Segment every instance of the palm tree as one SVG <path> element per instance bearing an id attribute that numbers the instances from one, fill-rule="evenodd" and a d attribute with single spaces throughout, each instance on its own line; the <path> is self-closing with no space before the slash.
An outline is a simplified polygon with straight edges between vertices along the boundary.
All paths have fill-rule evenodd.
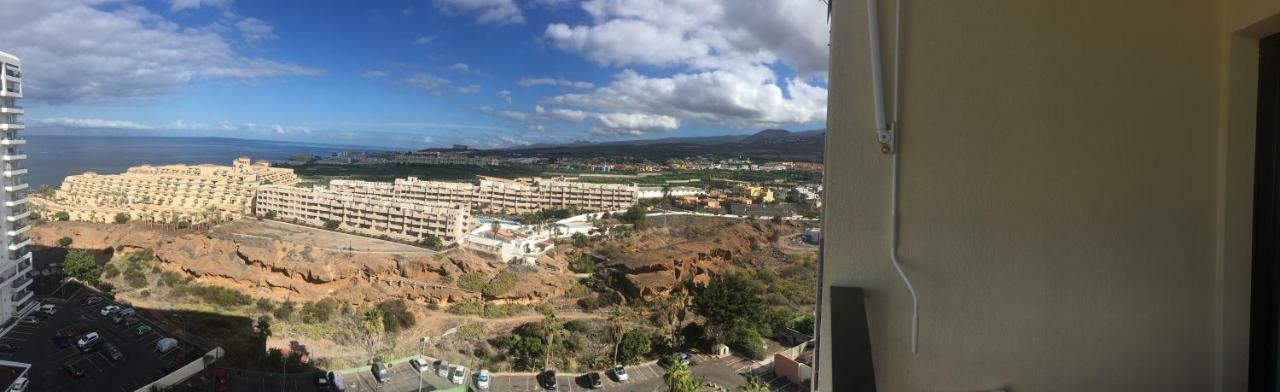
<path id="1" fill-rule="evenodd" d="M 671 392 L 698 392 L 702 383 L 702 377 L 695 377 L 690 369 L 678 358 L 673 355 L 668 360 L 664 369 L 665 373 L 663 377 Z"/>
<path id="2" fill-rule="evenodd" d="M 615 341 L 614 344 L 613 363 L 617 365 L 618 361 L 617 358 L 622 338 L 625 332 L 625 315 L 622 308 L 616 306 L 609 318 L 610 330 Z"/>
<path id="3" fill-rule="evenodd" d="M 767 385 L 763 383 L 757 378 L 749 374 L 742 374 L 746 382 L 736 388 L 736 392 L 769 392 L 770 390 Z"/>

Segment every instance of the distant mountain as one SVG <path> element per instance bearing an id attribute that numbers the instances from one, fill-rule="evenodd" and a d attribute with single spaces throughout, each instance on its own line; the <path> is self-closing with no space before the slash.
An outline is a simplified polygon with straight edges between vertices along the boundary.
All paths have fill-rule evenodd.
<path id="1" fill-rule="evenodd" d="M 567 157 L 623 156 L 656 160 L 693 156 L 738 157 L 772 160 L 795 160 L 821 162 L 826 130 L 814 130 L 794 132 L 782 129 L 766 129 L 750 135 L 731 135 L 696 137 L 678 137 L 653 139 L 603 142 L 594 143 L 579 141 L 568 144 L 554 145 L 532 145 L 491 151 L 497 153 L 514 156 L 534 156 L 550 158 Z"/>

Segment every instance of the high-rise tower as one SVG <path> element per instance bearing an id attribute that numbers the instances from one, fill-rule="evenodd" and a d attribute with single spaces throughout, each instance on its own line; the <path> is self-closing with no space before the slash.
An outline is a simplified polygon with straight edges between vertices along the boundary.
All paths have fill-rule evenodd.
<path id="1" fill-rule="evenodd" d="M 0 165 L 0 217 L 0 236 L 3 240 L 3 256 L 0 260 L 0 323 L 8 321 L 27 305 L 33 294 L 29 287 L 31 283 L 32 256 L 25 248 L 31 241 L 24 233 L 30 228 L 27 219 L 30 213 L 26 204 L 27 184 L 24 179 L 27 170 L 22 168 L 22 162 L 26 157 L 21 148 L 25 141 L 18 135 L 25 125 L 18 120 L 23 111 L 17 101 L 22 98 L 22 77 L 20 60 L 11 54 L 0 52 Z"/>

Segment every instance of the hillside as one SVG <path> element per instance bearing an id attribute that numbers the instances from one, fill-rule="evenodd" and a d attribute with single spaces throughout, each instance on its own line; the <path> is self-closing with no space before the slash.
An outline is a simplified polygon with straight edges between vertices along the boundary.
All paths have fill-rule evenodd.
<path id="1" fill-rule="evenodd" d="M 704 137 L 670 138 L 591 143 L 583 142 L 561 145 L 538 145 L 491 151 L 491 153 L 512 156 L 527 156 L 551 158 L 562 157 L 628 157 L 660 161 L 668 159 L 695 156 L 707 156 L 723 158 L 737 157 L 761 160 L 789 160 L 822 162 L 826 130 L 817 130 L 794 132 L 781 129 L 768 129 L 749 135 L 731 135 Z"/>

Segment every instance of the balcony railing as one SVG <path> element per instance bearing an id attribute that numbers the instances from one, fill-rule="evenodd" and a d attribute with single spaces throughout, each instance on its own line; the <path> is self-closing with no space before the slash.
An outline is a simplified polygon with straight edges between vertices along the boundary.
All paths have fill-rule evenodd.
<path id="1" fill-rule="evenodd" d="M 16 78 L 21 78 L 21 72 L 17 70 L 6 68 L 5 71 L 5 75 Z"/>
<path id="2" fill-rule="evenodd" d="M 30 283 L 33 279 L 29 276 L 23 276 L 13 281 L 11 287 L 15 289 L 23 288 L 25 285 Z"/>
<path id="3" fill-rule="evenodd" d="M 22 145 L 26 143 L 25 139 L 0 139 L 0 146 L 9 146 Z"/>
<path id="4" fill-rule="evenodd" d="M 21 303 L 30 298 L 33 294 L 32 290 L 27 289 L 23 289 L 14 293 L 11 297 L 11 300 L 16 303 Z"/>
<path id="5" fill-rule="evenodd" d="M 10 192 L 15 192 L 26 189 L 28 188 L 28 184 L 24 183 L 20 183 L 22 184 L 10 185 L 6 185 L 4 188 L 5 191 Z"/>
<path id="6" fill-rule="evenodd" d="M 8 249 L 11 251 L 16 251 L 25 247 L 31 244 L 31 240 L 23 236 L 18 236 L 10 239 L 8 243 Z"/>

